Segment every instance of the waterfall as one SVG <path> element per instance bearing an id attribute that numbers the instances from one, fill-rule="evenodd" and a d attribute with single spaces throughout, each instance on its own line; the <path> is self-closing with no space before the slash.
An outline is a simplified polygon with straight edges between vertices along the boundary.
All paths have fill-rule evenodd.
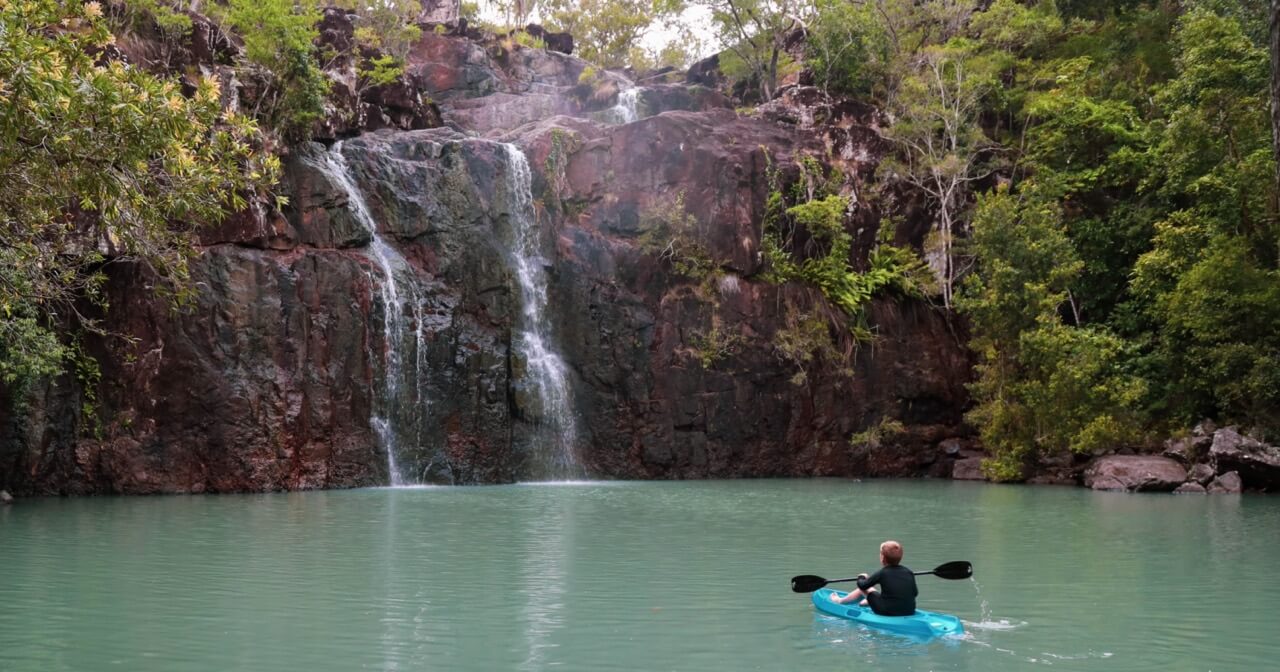
<path id="1" fill-rule="evenodd" d="M 534 438 L 535 469 L 541 471 L 537 476 L 550 479 L 565 479 L 581 475 L 582 470 L 575 456 L 576 424 L 568 378 L 568 367 L 555 348 L 549 319 L 545 312 L 548 301 L 548 279 L 541 251 L 542 243 L 533 203 L 531 171 L 524 153 L 515 145 L 502 143 L 507 159 L 507 194 L 512 233 L 512 265 L 521 290 L 521 309 L 513 345 L 523 363 L 523 370 L 513 370 L 514 384 L 536 394 L 535 400 L 526 397 L 537 432 Z"/>
<path id="2" fill-rule="evenodd" d="M 618 92 L 617 104 L 609 110 L 609 117 L 614 123 L 625 124 L 634 122 L 639 119 L 638 103 L 641 89 L 629 83 L 627 87 Z"/>
<path id="3" fill-rule="evenodd" d="M 405 423 L 420 424 L 416 408 L 421 400 L 420 374 L 422 346 L 421 305 L 414 283 L 410 281 L 407 288 L 413 311 L 413 321 L 417 326 L 412 329 L 412 338 L 407 338 L 411 328 L 396 277 L 396 270 L 409 272 L 409 265 L 402 255 L 381 236 L 362 192 L 351 176 L 351 172 L 341 151 L 343 142 L 337 142 L 325 156 L 322 168 L 347 197 L 350 209 L 361 226 L 370 233 L 371 240 L 368 251 L 380 272 L 380 279 L 376 283 L 383 308 L 383 333 L 386 350 L 386 366 L 382 399 L 374 402 L 369 422 L 387 456 L 390 485 L 394 487 L 409 484 L 401 472 L 396 459 L 399 446 L 398 432 Z M 414 377 L 415 403 L 406 408 L 398 402 L 402 380 L 411 373 Z M 413 366 L 410 372 L 404 368 L 412 347 Z"/>

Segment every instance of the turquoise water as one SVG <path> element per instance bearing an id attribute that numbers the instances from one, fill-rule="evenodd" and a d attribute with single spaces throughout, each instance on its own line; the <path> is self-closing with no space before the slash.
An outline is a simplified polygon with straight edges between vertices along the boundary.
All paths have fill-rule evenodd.
<path id="1" fill-rule="evenodd" d="M 161 671 L 264 670 L 1030 670 L 1274 670 L 1280 647 L 1274 645 L 1280 589 L 1273 570 L 1280 555 L 1280 498 L 1242 496 L 1123 495 L 1073 489 L 920 481 L 770 481 L 602 483 L 461 488 L 393 489 L 236 496 L 22 500 L 0 510 L 0 671 L 112 670 Z M 807 572 L 835 578 L 874 568 L 878 543 L 887 537 L 904 542 L 906 564 L 920 571 L 949 560 L 971 560 L 977 569 L 973 581 L 920 578 L 922 608 L 958 615 L 969 632 L 963 639 L 920 644 L 816 614 L 807 596 L 789 592 L 790 576 Z"/>

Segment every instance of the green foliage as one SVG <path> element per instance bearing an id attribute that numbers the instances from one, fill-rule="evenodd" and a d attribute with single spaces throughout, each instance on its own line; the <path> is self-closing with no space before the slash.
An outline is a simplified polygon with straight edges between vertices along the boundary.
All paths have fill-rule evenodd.
<path id="1" fill-rule="evenodd" d="M 646 56 L 640 48 L 640 41 L 663 12 L 650 0 L 543 0 L 543 16 L 547 27 L 551 30 L 569 32 L 574 36 L 577 53 L 582 58 L 600 67 L 613 69 L 642 64 L 633 63 L 634 58 Z"/>
<path id="2" fill-rule="evenodd" d="M 877 14 L 873 3 L 852 3 L 845 0 L 815 0 L 814 15 L 806 42 L 806 64 L 815 74 L 818 84 L 831 93 L 860 97 L 868 96 L 887 79 L 892 57 L 889 33 Z"/>
<path id="3" fill-rule="evenodd" d="M 971 40 L 955 38 L 942 45 L 927 47 L 921 51 L 902 79 L 892 108 L 898 119 L 886 135 L 898 146 L 897 156 L 881 163 L 879 173 L 884 177 L 903 181 L 924 195 L 936 211 L 935 233 L 930 239 L 927 251 L 939 281 L 945 305 L 950 306 L 954 284 L 961 278 L 966 262 L 958 257 L 954 237 L 964 229 L 968 195 L 975 184 L 991 175 L 1000 166 L 993 158 L 995 145 L 978 123 L 986 96 L 997 87 L 998 62 Z"/>
<path id="4" fill-rule="evenodd" d="M 749 82 L 762 100 L 771 99 L 778 85 L 779 76 L 789 64 L 790 57 L 785 50 L 787 37 L 803 22 L 799 15 L 806 13 L 809 4 L 804 0 L 688 0 L 687 4 L 702 7 L 710 12 L 712 27 L 724 52 L 721 56 L 722 70 L 732 78 Z M 741 65 L 741 71 L 734 72 L 735 63 Z"/>
<path id="5" fill-rule="evenodd" d="M 780 217 L 775 213 L 781 207 L 782 197 L 776 192 L 770 198 L 770 208 L 775 214 L 767 219 L 761 250 L 770 263 L 765 279 L 773 283 L 800 282 L 815 287 L 848 317 L 847 326 L 857 341 L 868 341 L 874 338 L 866 322 L 864 308 L 873 297 L 884 291 L 894 290 L 904 295 L 920 295 L 920 263 L 913 253 L 882 243 L 870 252 L 867 269 L 859 272 L 851 264 L 853 236 L 844 229 L 844 216 L 848 206 L 848 200 L 838 195 L 830 195 L 787 208 Z M 799 247 L 807 247 L 810 253 L 801 256 L 792 251 Z"/>
<path id="6" fill-rule="evenodd" d="M 99 329 L 84 307 L 104 308 L 102 265 L 131 261 L 144 265 L 154 278 L 154 287 L 180 301 L 186 297 L 187 262 L 192 253 L 190 231 L 195 225 L 219 220 L 229 210 L 245 208 L 246 196 L 274 181 L 279 162 L 252 150 L 258 131 L 251 121 L 222 109 L 217 81 L 201 79 L 191 97 L 185 97 L 175 81 L 160 79 L 117 61 L 97 62 L 103 48 L 114 41 L 98 3 L 65 3 L 52 0 L 0 0 L 0 383 L 12 388 L 61 369 L 67 360 L 80 360 L 79 350 L 56 335 L 67 329 Z M 92 365 L 81 362 L 81 377 L 92 383 Z"/>
<path id="7" fill-rule="evenodd" d="M 851 447 L 857 449 L 876 450 L 890 443 L 906 434 L 907 430 L 904 424 L 899 420 L 885 416 L 878 423 L 869 427 L 865 431 L 854 433 L 850 438 L 849 443 Z"/>
<path id="8" fill-rule="evenodd" d="M 639 240 L 641 250 L 648 254 L 654 254 L 669 262 L 677 273 L 691 279 L 705 283 L 714 279 L 720 271 L 720 264 L 711 255 L 701 241 L 699 221 L 687 211 L 684 204 L 684 195 L 682 191 L 673 199 L 661 200 L 640 212 L 640 227 L 642 231 Z"/>
<path id="9" fill-rule="evenodd" d="M 313 0 L 229 0 L 225 6 L 211 4 L 209 11 L 244 40 L 245 56 L 251 69 L 256 71 L 264 86 L 253 101 L 254 116 L 289 139 L 303 138 L 312 123 L 322 115 L 324 102 L 329 89 L 329 81 L 316 61 L 314 42 L 318 36 L 317 24 L 322 16 Z"/>
<path id="10" fill-rule="evenodd" d="M 773 341 L 774 349 L 779 358 L 795 366 L 797 372 L 790 378 L 793 385 L 805 385 L 808 381 L 810 371 L 817 366 L 834 367 L 840 375 L 852 377 L 853 373 L 848 361 L 847 353 L 837 348 L 836 341 L 833 337 L 831 321 L 815 313 L 802 313 L 789 307 L 786 326 L 776 332 Z"/>
<path id="11" fill-rule="evenodd" d="M 355 35 L 358 66 L 357 70 L 359 94 L 371 87 L 387 85 L 398 80 L 403 73 L 403 65 L 413 44 L 421 38 L 421 28 L 414 23 L 421 10 L 421 4 L 416 0 L 338 0 L 334 5 L 355 11 Z M 361 59 L 358 53 L 362 48 L 378 53 L 375 58 Z"/>
<path id="12" fill-rule="evenodd" d="M 970 317 L 974 336 L 970 346 L 979 354 L 978 380 L 970 386 L 976 404 L 968 417 L 978 428 L 992 459 L 986 468 L 989 476 L 999 480 L 1020 479 L 1024 469 L 1040 459 L 1068 451 L 1087 452 L 1135 443 L 1142 439 L 1143 419 L 1139 410 L 1146 383 L 1125 368 L 1132 356 L 1130 345 L 1103 328 L 1068 326 L 1059 317 L 1070 296 L 1069 285 L 1077 279 L 1083 267 L 1066 233 L 1058 206 L 1033 189 L 1017 197 L 1003 190 L 981 198 L 975 215 L 973 242 L 980 264 L 978 272 L 969 277 L 956 305 Z"/>
<path id="13" fill-rule="evenodd" d="M 516 44 L 526 48 L 535 49 L 546 49 L 546 42 L 541 38 L 535 36 L 525 31 L 516 31 L 513 35 Z"/>
<path id="14" fill-rule="evenodd" d="M 122 11 L 119 17 L 125 28 L 135 29 L 141 27 L 144 21 L 153 21 L 163 37 L 170 39 L 178 39 L 191 31 L 193 24 L 189 16 L 179 10 L 176 5 L 183 4 L 178 0 L 123 0 L 120 4 Z"/>
<path id="15" fill-rule="evenodd" d="M 703 369 L 710 369 L 717 363 L 735 354 L 745 339 L 739 333 L 727 331 L 719 323 L 713 316 L 713 324 L 709 330 L 692 334 L 689 344 Z"/>

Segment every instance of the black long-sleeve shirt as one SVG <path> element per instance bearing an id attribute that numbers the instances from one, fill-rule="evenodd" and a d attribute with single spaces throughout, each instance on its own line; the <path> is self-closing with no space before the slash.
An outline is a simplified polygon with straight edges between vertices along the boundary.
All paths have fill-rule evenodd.
<path id="1" fill-rule="evenodd" d="M 879 584 L 881 588 L 879 599 L 868 598 L 868 603 L 877 614 L 895 616 L 912 615 L 915 611 L 918 591 L 914 575 L 910 569 L 904 566 L 886 566 L 865 579 L 858 579 L 857 586 L 864 591 Z"/>

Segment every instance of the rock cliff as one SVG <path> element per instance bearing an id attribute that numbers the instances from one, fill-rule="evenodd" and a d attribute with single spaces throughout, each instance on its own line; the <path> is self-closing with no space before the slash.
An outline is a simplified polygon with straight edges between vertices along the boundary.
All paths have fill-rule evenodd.
<path id="1" fill-rule="evenodd" d="M 841 168 L 858 209 L 849 219 L 863 255 L 883 214 L 899 215 L 898 241 L 918 245 L 924 229 L 909 204 L 873 205 L 857 201 L 885 150 L 876 130 L 876 112 L 796 86 L 750 115 L 734 112 L 720 92 L 690 83 L 638 87 L 610 72 L 583 81 L 584 62 L 565 54 L 525 48 L 452 28 L 426 32 L 410 54 L 405 86 L 367 99 L 363 124 L 320 124 L 314 141 L 290 150 L 283 189 L 290 201 L 281 213 L 244 212 L 203 233 L 192 275 L 198 292 L 192 307 L 176 311 L 149 292 L 145 270 L 124 266 L 111 268 L 106 326 L 130 339 L 90 343 L 104 370 L 96 396 L 100 430 L 87 433 L 76 428 L 84 393 L 70 377 L 48 381 L 16 416 L 0 419 L 0 487 L 19 494 L 217 492 L 364 486 L 399 482 L 489 483 L 541 477 L 548 435 L 568 432 L 575 474 L 603 478 L 682 478 L 809 475 L 948 475 L 959 454 L 938 444 L 966 433 L 961 421 L 970 362 L 958 330 L 941 311 L 918 300 L 878 299 L 869 312 L 878 338 L 840 361 L 820 361 L 801 375 L 779 352 L 779 337 L 802 316 L 831 310 L 814 290 L 762 281 L 761 229 L 769 189 L 798 179 L 797 161 L 805 155 Z M 652 242 L 653 214 L 675 203 L 697 222 L 695 237 L 717 265 L 711 278 L 682 275 Z M 567 419 L 551 423 L 529 350 L 529 294 L 520 274 L 536 273 L 546 306 L 536 314 L 568 389 Z M 891 437 L 851 445 L 850 437 L 890 419 L 901 424 Z M 508 147 L 518 148 L 531 172 L 527 194 L 518 192 L 520 167 Z M 342 35 L 341 15 L 333 15 L 330 35 Z"/>

